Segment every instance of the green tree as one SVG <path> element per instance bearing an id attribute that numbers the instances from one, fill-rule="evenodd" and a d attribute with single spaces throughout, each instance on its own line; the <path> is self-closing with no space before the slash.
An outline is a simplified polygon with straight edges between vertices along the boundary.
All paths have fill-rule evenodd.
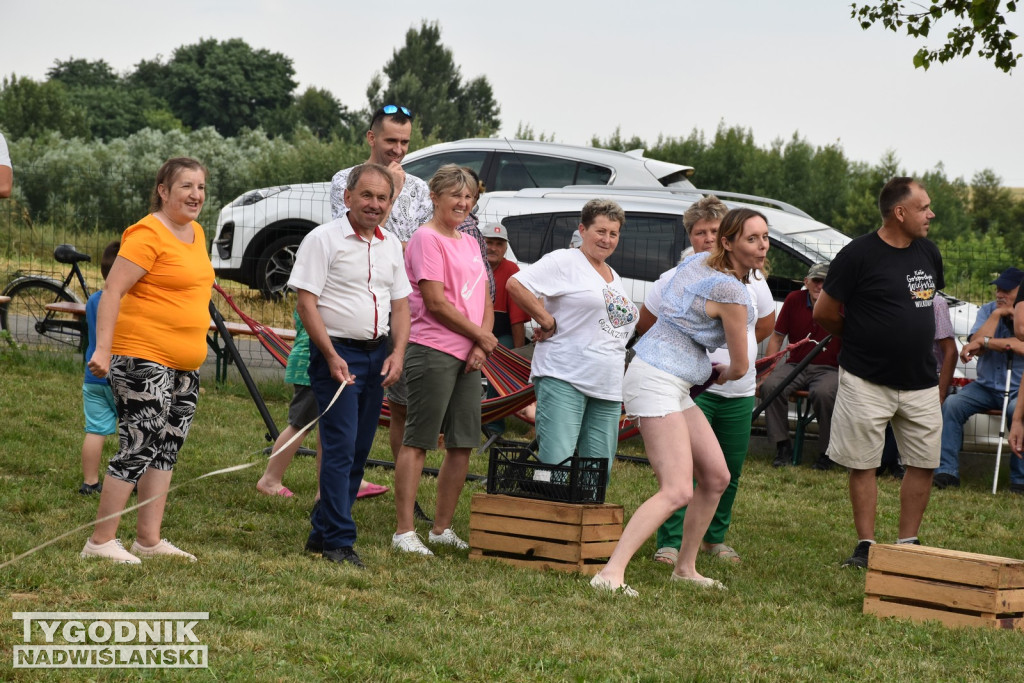
<path id="1" fill-rule="evenodd" d="M 48 72 L 49 79 L 65 84 L 70 102 L 84 114 L 91 136 L 108 140 L 127 136 L 146 127 L 157 127 L 163 131 L 181 127 L 180 121 L 175 121 L 165 101 L 153 95 L 146 89 L 115 73 L 105 60 L 91 61 L 73 58 L 65 61 L 56 60 L 54 66 Z"/>
<path id="2" fill-rule="evenodd" d="M 90 88 L 119 86 L 121 79 L 104 59 L 93 61 L 71 58 L 65 61 L 55 59 L 54 66 L 47 71 L 48 79 L 62 81 L 69 89 L 80 88 Z"/>
<path id="3" fill-rule="evenodd" d="M 1005 72 L 1010 72 L 1022 54 L 1014 51 L 1013 42 L 1018 36 L 1006 26 L 1006 15 L 1016 12 L 1017 6 L 1016 0 L 1008 0 L 1001 10 L 1001 0 L 931 0 L 930 6 L 898 0 L 882 0 L 876 4 L 852 4 L 851 17 L 857 19 L 865 31 L 879 21 L 886 29 L 896 32 L 903 28 L 909 36 L 916 38 L 928 38 L 931 31 L 939 21 L 945 18 L 953 18 L 956 24 L 946 35 L 946 42 L 935 49 L 921 47 L 913 57 L 915 67 L 927 69 L 935 61 L 943 63 L 957 57 L 966 57 L 975 51 L 975 42 L 980 43 L 975 53 L 982 58 L 992 60 L 995 66 Z"/>
<path id="4" fill-rule="evenodd" d="M 405 45 L 395 51 L 383 70 L 387 81 L 386 87 L 380 74 L 374 75 L 367 89 L 367 97 L 371 113 L 386 104 L 396 104 L 408 107 L 413 113 L 414 119 L 425 135 L 434 135 L 444 141 L 474 136 L 489 136 L 500 127 L 499 108 L 486 77 L 481 76 L 463 85 L 459 67 L 454 62 L 453 53 L 440 42 L 441 30 L 437 22 L 423 22 L 418 30 L 410 28 L 406 35 Z"/>
<path id="5" fill-rule="evenodd" d="M 48 81 L 40 83 L 27 77 L 19 78 L 13 75 L 9 79 L 5 77 L 0 85 L 0 119 L 9 135 L 14 138 L 37 137 L 48 131 L 55 131 L 65 138 L 88 137 L 89 131 L 84 112 L 74 104 L 68 93 L 67 87 L 60 81 Z"/>
<path id="6" fill-rule="evenodd" d="M 535 140 L 545 142 L 555 142 L 555 137 L 554 133 L 548 134 L 543 132 L 536 133 L 531 125 L 524 123 L 520 121 L 514 134 L 513 138 L 520 140 Z"/>
<path id="7" fill-rule="evenodd" d="M 616 128 L 612 135 L 602 141 L 596 134 L 591 139 L 591 146 L 623 152 L 638 149 L 646 149 L 647 145 L 645 141 L 635 135 L 631 138 L 627 140 L 622 137 L 621 132 L 621 126 Z"/>
<path id="8" fill-rule="evenodd" d="M 965 181 L 961 178 L 951 180 L 946 177 L 943 165 L 940 163 L 937 168 L 922 175 L 921 179 L 931 199 L 931 207 L 936 216 L 931 222 L 929 237 L 935 240 L 955 240 L 965 232 L 970 230 L 969 206 L 970 200 L 970 189 Z"/>
<path id="9" fill-rule="evenodd" d="M 1011 190 L 1002 186 L 1002 179 L 989 168 L 975 174 L 972 178 L 970 189 L 971 226 L 974 231 L 985 234 L 990 233 L 1018 238 L 1021 225 L 1014 223 L 1015 214 L 1014 207 L 1015 202 Z"/>
<path id="10" fill-rule="evenodd" d="M 330 91 L 309 86 L 295 101 L 298 123 L 305 125 L 318 139 L 327 139 L 332 136 L 347 137 L 351 128 L 353 116 L 349 111 Z"/>
<path id="11" fill-rule="evenodd" d="M 243 128 L 254 129 L 280 115 L 279 110 L 291 108 L 292 92 L 296 86 L 292 61 L 282 54 L 262 49 L 255 50 L 240 38 L 221 41 L 210 38 L 195 44 L 178 47 L 165 65 L 159 59 L 140 62 L 129 81 L 146 88 L 154 97 L 165 99 L 169 104 L 171 112 L 190 128 L 213 126 L 221 135 L 234 136 Z"/>

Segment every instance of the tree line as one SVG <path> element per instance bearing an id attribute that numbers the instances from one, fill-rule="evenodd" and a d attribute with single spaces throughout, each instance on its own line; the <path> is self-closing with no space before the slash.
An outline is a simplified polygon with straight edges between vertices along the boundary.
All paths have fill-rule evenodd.
<path id="1" fill-rule="evenodd" d="M 291 60 L 280 53 L 254 49 L 241 40 L 206 40 L 176 49 L 170 59 L 143 60 L 129 73 L 117 75 L 105 61 L 57 60 L 44 83 L 13 76 L 0 83 L 0 126 L 6 134 L 19 170 L 15 201 L 5 203 L 4 212 L 25 223 L 57 223 L 79 229 L 128 225 L 144 210 L 153 172 L 167 156 L 192 155 L 210 167 L 209 194 L 202 222 L 212 225 L 221 206 L 249 189 L 282 184 L 325 181 L 337 170 L 367 158 L 363 135 L 371 112 L 384 103 L 402 103 L 415 111 L 413 149 L 447 140 L 494 133 L 500 125 L 500 110 L 486 77 L 465 80 L 436 23 L 425 22 L 407 32 L 404 43 L 368 84 L 366 106 L 357 110 L 343 105 L 328 91 L 312 87 L 297 95 Z M 1018 199 L 992 170 L 980 171 L 969 180 L 949 178 L 941 164 L 929 170 L 903 168 L 894 152 L 873 163 L 848 159 L 839 144 L 815 146 L 797 133 L 764 146 L 755 143 L 752 130 L 722 123 L 712 135 L 695 129 L 686 136 L 658 138 L 653 144 L 616 133 L 605 139 L 593 137 L 592 145 L 621 150 L 645 148 L 647 156 L 693 166 L 696 186 L 766 196 L 796 205 L 817 219 L 853 237 L 878 227 L 876 197 L 885 180 L 896 175 L 917 175 L 927 185 L 936 215 L 931 232 L 952 267 L 981 253 L 1005 256 L 1008 264 L 1024 261 L 1024 243 L 1015 237 L 1024 221 L 1024 198 Z M 532 127 L 520 123 L 517 138 L 535 138 Z"/>
<path id="2" fill-rule="evenodd" d="M 1024 222 L 1024 195 L 1017 197 L 990 168 L 978 172 L 969 180 L 949 178 L 941 163 L 933 169 L 906 169 L 892 150 L 875 164 L 848 159 L 839 144 L 815 146 L 795 132 L 789 140 L 777 139 L 766 146 L 756 145 L 752 130 L 722 123 L 711 137 L 695 129 L 686 137 L 661 137 L 652 145 L 637 137 L 625 140 L 618 131 L 606 139 L 594 138 L 591 145 L 620 150 L 646 149 L 646 156 L 695 167 L 692 180 L 698 187 L 754 194 L 784 201 L 799 207 L 818 220 L 852 237 L 877 229 L 881 222 L 877 207 L 878 192 L 888 179 L 902 174 L 920 178 L 928 190 L 936 217 L 931 223 L 929 236 L 956 260 L 960 255 L 997 254 L 1006 261 L 1004 267 L 1024 262 L 1024 243 L 1017 237 Z"/>
<path id="3" fill-rule="evenodd" d="M 367 106 L 356 110 L 340 102 L 330 91 L 312 86 L 298 94 L 292 60 L 281 53 L 253 48 L 241 39 L 217 40 L 212 38 L 176 48 L 170 58 L 143 59 L 127 72 L 118 74 L 105 60 L 57 59 L 42 82 L 14 75 L 0 80 L 0 127 L 12 139 L 31 138 L 58 132 L 62 137 L 109 141 L 124 138 L 143 129 L 188 132 L 210 127 L 226 138 L 259 129 L 272 138 L 309 132 L 318 139 L 359 141 L 374 110 L 387 103 L 400 103 L 414 111 L 422 131 L 446 140 L 493 134 L 500 127 L 499 108 L 486 76 L 465 81 L 451 51 L 442 44 L 439 24 L 423 22 L 419 28 L 409 28 L 404 46 L 395 50 L 381 72 L 373 75 L 367 87 Z"/>

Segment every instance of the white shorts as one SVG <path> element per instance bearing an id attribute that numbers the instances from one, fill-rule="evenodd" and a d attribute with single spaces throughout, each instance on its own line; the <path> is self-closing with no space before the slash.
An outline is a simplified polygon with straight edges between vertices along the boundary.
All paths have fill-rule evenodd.
<path id="1" fill-rule="evenodd" d="M 626 371 L 623 381 L 623 397 L 627 416 L 631 419 L 642 417 L 663 417 L 674 412 L 681 412 L 696 406 L 690 395 L 691 383 L 649 365 L 635 356 Z"/>

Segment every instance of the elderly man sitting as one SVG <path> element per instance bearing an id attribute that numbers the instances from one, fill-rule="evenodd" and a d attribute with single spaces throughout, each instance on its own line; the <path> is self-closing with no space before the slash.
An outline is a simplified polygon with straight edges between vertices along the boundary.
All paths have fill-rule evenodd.
<path id="1" fill-rule="evenodd" d="M 788 400 L 793 391 L 807 390 L 819 425 L 819 454 L 812 468 L 819 470 L 829 470 L 834 465 L 825 452 L 830 438 L 831 418 L 838 388 L 838 356 L 842 342 L 835 338 L 790 383 L 766 409 L 768 439 L 776 444 L 777 454 L 772 466 L 781 467 L 789 464 L 792 456 L 792 444 L 789 437 Z M 768 343 L 766 354 L 770 355 L 781 350 L 784 340 L 788 337 L 791 343 L 806 338 L 819 342 L 828 336 L 828 332 L 812 319 L 813 308 L 821 292 L 828 270 L 828 264 L 819 263 L 811 266 L 804 280 L 805 289 L 792 292 L 786 298 L 777 318 L 773 334 Z M 791 352 L 787 363 L 779 365 L 765 381 L 761 389 L 761 396 L 767 396 L 780 384 L 811 350 L 799 349 Z"/>
<path id="2" fill-rule="evenodd" d="M 1007 374 L 1007 350 L 1019 356 L 1024 355 L 1024 343 L 1014 337 L 1013 308 L 1024 273 L 1016 268 L 1008 268 L 995 280 L 996 298 L 980 307 L 968 344 L 961 350 L 961 359 L 965 362 L 977 356 L 977 379 L 946 399 L 942 411 L 943 415 L 941 461 L 933 476 L 933 486 L 938 489 L 959 486 L 959 452 L 962 445 L 963 426 L 972 415 L 1002 408 Z M 1007 416 L 1014 414 L 1024 361 L 1017 357 L 1013 363 Z M 1010 460 L 1010 490 L 1016 493 L 1024 493 L 1024 460 L 1012 456 Z"/>

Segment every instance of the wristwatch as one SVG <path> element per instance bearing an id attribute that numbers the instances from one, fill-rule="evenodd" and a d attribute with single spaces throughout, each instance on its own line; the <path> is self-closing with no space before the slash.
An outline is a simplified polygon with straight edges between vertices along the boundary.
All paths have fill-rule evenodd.
<path id="1" fill-rule="evenodd" d="M 990 337 L 984 335 L 983 340 L 983 346 L 984 350 L 989 348 Z"/>

